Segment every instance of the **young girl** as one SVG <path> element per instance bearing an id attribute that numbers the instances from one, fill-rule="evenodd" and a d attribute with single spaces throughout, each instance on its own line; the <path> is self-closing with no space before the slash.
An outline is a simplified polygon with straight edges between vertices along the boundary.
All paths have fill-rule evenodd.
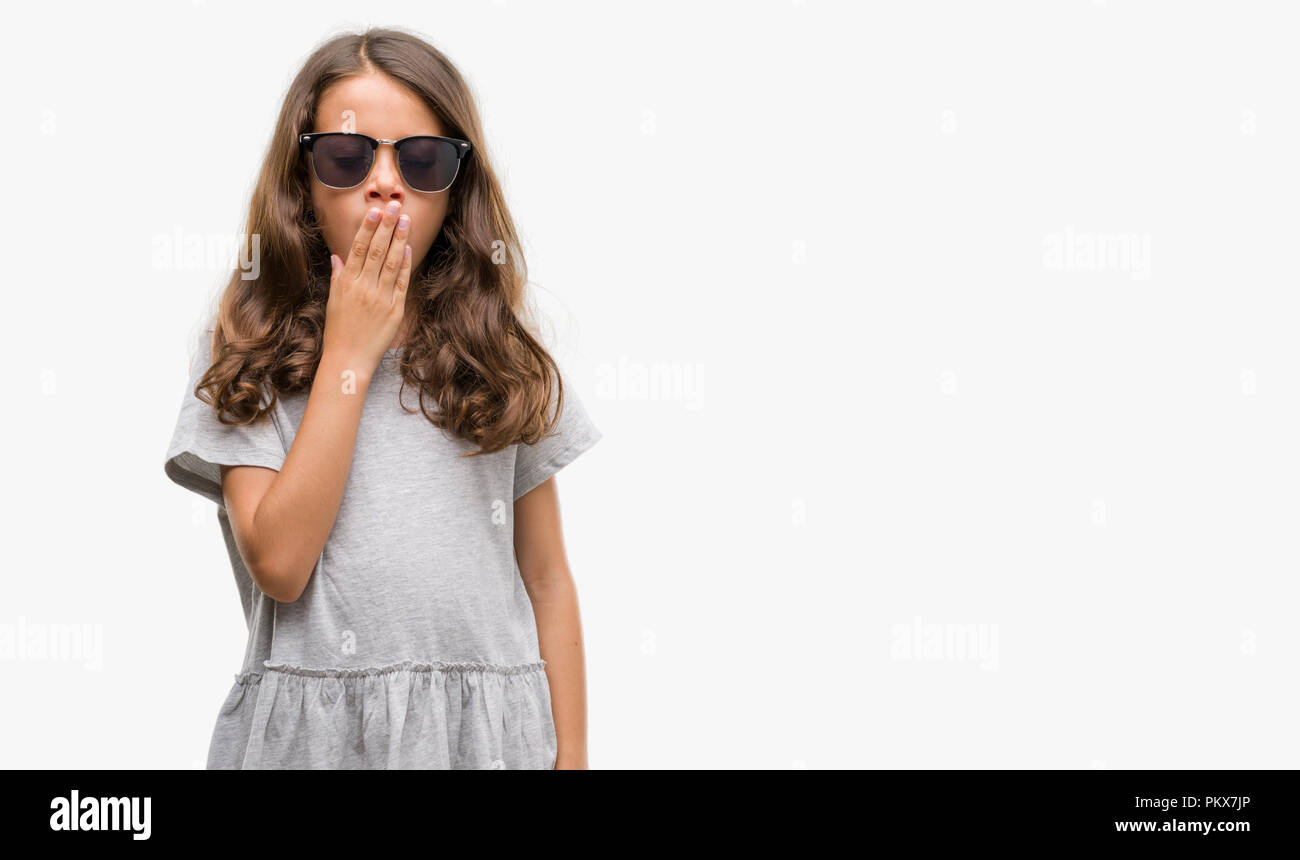
<path id="1" fill-rule="evenodd" d="M 256 278 L 233 273 L 213 321 L 202 329 L 165 466 L 169 479 L 214 501 L 250 630 L 244 660 L 218 716 L 206 764 L 210 768 L 585 768 L 586 756 L 583 657 L 577 600 L 564 552 L 554 474 L 602 438 L 552 359 L 521 319 L 526 272 L 518 239 L 487 155 L 477 111 L 465 82 L 445 56 L 413 35 L 386 29 L 334 38 L 311 55 L 289 89 L 251 203 L 248 234 L 261 242 Z"/>

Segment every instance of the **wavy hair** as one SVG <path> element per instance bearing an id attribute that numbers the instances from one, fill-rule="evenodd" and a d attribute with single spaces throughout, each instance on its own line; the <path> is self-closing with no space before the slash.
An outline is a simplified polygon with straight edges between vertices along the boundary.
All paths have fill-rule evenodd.
<path id="1" fill-rule="evenodd" d="M 557 364 L 525 323 L 524 288 L 528 277 L 522 249 L 497 178 L 488 159 L 479 116 L 467 83 L 446 56 L 417 36 L 393 28 L 373 29 L 337 36 L 321 44 L 307 60 L 288 89 L 250 203 L 245 242 L 260 236 L 260 264 L 257 278 L 248 279 L 236 268 L 222 292 L 213 325 L 212 363 L 194 391 L 225 424 L 251 424 L 275 406 L 278 395 L 309 390 L 321 358 L 330 275 L 329 251 L 312 210 L 309 167 L 298 146 L 299 134 L 311 131 L 320 97 L 329 86 L 352 75 L 380 71 L 419 96 L 443 125 L 445 135 L 469 140 L 473 146 L 450 190 L 447 212 L 436 242 L 412 274 L 408 289 L 418 316 L 400 363 L 403 384 L 419 388 L 420 410 L 431 423 L 481 447 L 462 456 L 491 453 L 517 443 L 532 444 L 551 432 L 564 401 Z M 547 413 L 553 394 L 557 404 L 554 417 Z"/>

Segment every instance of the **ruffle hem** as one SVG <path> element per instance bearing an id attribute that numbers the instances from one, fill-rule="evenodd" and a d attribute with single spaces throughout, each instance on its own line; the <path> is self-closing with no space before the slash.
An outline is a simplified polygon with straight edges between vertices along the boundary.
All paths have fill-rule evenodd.
<path id="1" fill-rule="evenodd" d="M 265 660 L 263 671 L 239 673 L 220 711 L 209 750 L 208 769 L 554 769 L 557 747 L 544 660 L 514 665 L 473 662 L 404 662 L 366 668 L 314 668 Z"/>

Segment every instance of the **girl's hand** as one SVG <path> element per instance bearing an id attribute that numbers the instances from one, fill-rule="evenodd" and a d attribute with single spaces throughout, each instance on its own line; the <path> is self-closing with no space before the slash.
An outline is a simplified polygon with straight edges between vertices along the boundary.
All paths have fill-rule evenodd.
<path id="1" fill-rule="evenodd" d="M 327 303 L 323 350 L 339 355 L 347 362 L 369 362 L 367 369 L 373 371 L 395 337 L 403 318 L 411 270 L 411 253 L 407 241 L 410 227 L 409 216 L 402 215 L 403 224 L 396 215 L 401 206 L 394 200 L 385 212 L 372 207 L 353 240 L 346 265 L 331 253 L 332 275 Z"/>

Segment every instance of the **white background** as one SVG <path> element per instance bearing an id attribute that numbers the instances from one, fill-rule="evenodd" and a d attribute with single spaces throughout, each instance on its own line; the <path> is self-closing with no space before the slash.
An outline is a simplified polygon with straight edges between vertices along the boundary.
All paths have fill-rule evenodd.
<path id="1" fill-rule="evenodd" d="M 1297 767 L 1297 551 L 1300 403 L 1296 322 L 1300 60 L 1287 3 L 1028 2 L 1014 3 L 685 2 L 207 3 L 17 5 L 4 55 L 7 271 L 0 334 L 6 388 L 0 639 L 58 623 L 100 630 L 103 646 L 69 660 L 0 656 L 0 767 L 202 767 L 212 726 L 244 653 L 245 627 L 213 505 L 167 481 L 161 466 L 183 392 L 194 328 L 234 261 L 159 266 L 159 243 L 237 236 L 284 89 L 315 44 L 343 30 L 392 24 L 414 29 L 451 57 L 472 84 L 559 359 L 605 438 L 559 476 L 569 560 L 579 587 L 587 653 L 592 768 L 1086 768 Z M 1125 238 L 1135 256 L 1098 265 L 1051 249 Z"/>

